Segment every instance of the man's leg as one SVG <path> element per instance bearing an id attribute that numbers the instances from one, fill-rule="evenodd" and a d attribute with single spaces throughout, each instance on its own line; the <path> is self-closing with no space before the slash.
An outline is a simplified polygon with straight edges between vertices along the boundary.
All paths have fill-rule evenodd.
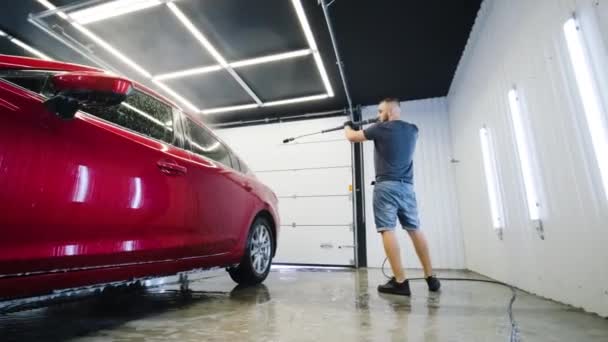
<path id="1" fill-rule="evenodd" d="M 432 276 L 432 267 L 430 255 L 427 242 L 424 233 L 417 229 L 415 230 L 407 230 L 408 233 L 413 243 L 415 250 L 424 270 L 425 278 Z"/>
<path id="2" fill-rule="evenodd" d="M 381 182 L 376 184 L 374 191 L 374 216 L 375 222 L 378 232 L 382 234 L 383 246 L 394 276 L 387 283 L 378 286 L 378 292 L 383 293 L 410 296 L 411 292 L 402 267 L 399 244 L 394 229 L 397 217 L 398 200 L 394 182 Z"/>
<path id="3" fill-rule="evenodd" d="M 405 275 L 401 261 L 400 249 L 398 241 L 395 232 L 391 230 L 386 230 L 381 232 L 385 253 L 387 257 L 392 270 L 394 276 L 397 282 L 401 283 L 406 280 Z"/>
<path id="4" fill-rule="evenodd" d="M 391 229 L 388 230 L 380 229 L 382 236 L 383 244 L 385 249 L 385 253 L 389 262 L 394 275 L 387 283 L 378 286 L 378 292 L 383 293 L 410 296 L 411 294 L 409 283 L 405 277 L 404 271 L 402 267 L 399 244 L 395 232 Z"/>
<path id="5" fill-rule="evenodd" d="M 420 222 L 419 223 L 417 204 L 415 193 L 412 185 L 405 185 L 403 188 L 402 200 L 398 213 L 399 220 L 403 228 L 406 229 L 413 243 L 415 250 L 424 270 L 425 277 L 429 290 L 433 292 L 439 291 L 441 285 L 439 280 L 433 276 L 433 273 L 430 255 L 428 245 L 424 233 L 419 230 Z"/>

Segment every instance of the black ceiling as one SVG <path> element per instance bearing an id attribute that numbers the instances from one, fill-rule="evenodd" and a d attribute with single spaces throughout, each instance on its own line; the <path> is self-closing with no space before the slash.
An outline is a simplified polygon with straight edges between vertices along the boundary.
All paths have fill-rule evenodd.
<path id="1" fill-rule="evenodd" d="M 336 0 L 329 8 L 353 103 L 364 105 L 372 104 L 387 96 L 396 96 L 403 100 L 420 99 L 446 95 L 482 0 L 382 0 L 368 1 Z M 177 4 L 226 59 L 231 61 L 308 48 L 306 41 L 289 0 L 179 0 Z M 184 29 L 174 16 L 167 15 L 165 7 L 158 7 L 92 24 L 88 28 L 107 40 L 153 74 L 163 73 L 214 64 L 214 60 Z M 240 68 L 235 70 L 264 102 L 323 93 L 324 87 L 311 55 L 269 64 Z M 346 108 L 346 101 L 327 28 L 318 0 L 302 0 L 306 12 L 336 96 L 326 100 L 228 113 L 213 114 L 206 117 L 209 122 L 230 122 Z M 13 1 L 0 12 L 0 29 L 28 43 L 56 59 L 85 64 L 93 64 L 27 22 L 27 14 L 40 12 L 46 9 L 35 0 Z M 227 72 L 220 71 L 194 77 L 164 81 L 169 86 L 201 108 L 207 108 L 252 103 L 251 99 Z M 130 71 L 102 50 L 90 45 L 96 54 L 130 77 L 151 85 L 148 81 Z M 0 53 L 28 55 L 5 39 L 0 38 Z M 86 41 L 76 30 L 56 19 L 51 19 L 75 38 Z M 80 2 L 71 0 L 49 0 L 57 6 Z"/>

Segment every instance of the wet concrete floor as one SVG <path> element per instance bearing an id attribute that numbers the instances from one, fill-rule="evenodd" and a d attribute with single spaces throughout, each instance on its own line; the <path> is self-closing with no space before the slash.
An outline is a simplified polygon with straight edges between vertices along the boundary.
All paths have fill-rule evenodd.
<path id="1" fill-rule="evenodd" d="M 441 293 L 430 295 L 424 282 L 412 282 L 412 298 L 377 294 L 376 285 L 385 280 L 379 270 L 303 270 L 281 268 L 273 270 L 265 284 L 254 288 L 238 288 L 222 270 L 205 273 L 209 278 L 191 282 L 189 291 L 183 292 L 175 285 L 145 290 L 118 291 L 65 303 L 57 304 L 0 315 L 0 341 L 204 341 L 509 341 L 511 328 L 507 313 L 511 291 L 507 288 L 491 284 L 462 282 L 444 282 Z M 518 325 L 518 339 L 524 341 L 608 341 L 608 320 L 579 310 L 518 291 L 513 313 Z M 448 271 L 438 273 L 445 277 L 481 277 L 473 273 Z M 410 271 L 409 276 L 419 276 L 420 271 Z"/>

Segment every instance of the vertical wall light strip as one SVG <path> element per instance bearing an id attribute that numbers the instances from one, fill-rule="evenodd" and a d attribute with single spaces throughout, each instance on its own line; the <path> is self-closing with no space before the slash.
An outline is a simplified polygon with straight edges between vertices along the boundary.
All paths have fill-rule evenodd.
<path id="1" fill-rule="evenodd" d="M 500 229 L 504 228 L 504 223 L 503 208 L 500 193 L 499 179 L 498 177 L 495 156 L 489 130 L 485 127 L 480 129 L 480 136 L 482 151 L 484 169 L 491 212 L 493 225 L 494 229 Z"/>
<path id="2" fill-rule="evenodd" d="M 523 107 L 516 89 L 511 89 L 508 94 L 509 105 L 510 109 L 512 122 L 520 164 L 521 171 L 524 183 L 530 221 L 531 220 L 535 221 L 540 219 L 540 212 L 539 208 L 540 204 L 536 183 L 535 181 L 531 148 L 529 140 L 527 127 L 524 123 L 523 112 Z"/>
<path id="3" fill-rule="evenodd" d="M 592 68 L 581 30 L 576 19 L 571 17 L 564 25 L 564 31 L 571 62 L 573 69 L 580 97 L 582 103 L 598 166 L 600 170 L 605 195 L 608 200 L 608 130 L 605 115 L 602 110 L 601 100 L 599 96 L 597 80 L 594 79 Z"/>

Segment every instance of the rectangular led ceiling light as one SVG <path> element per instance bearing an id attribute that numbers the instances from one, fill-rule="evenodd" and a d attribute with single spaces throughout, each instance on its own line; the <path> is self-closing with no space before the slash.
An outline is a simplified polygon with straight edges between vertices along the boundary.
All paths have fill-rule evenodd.
<path id="1" fill-rule="evenodd" d="M 236 68 L 267 63 L 279 61 L 289 59 L 306 56 L 311 54 L 313 52 L 309 49 L 300 50 L 296 51 L 272 55 L 255 58 L 229 63 L 230 67 Z"/>
<path id="2" fill-rule="evenodd" d="M 167 93 L 172 97 L 186 106 L 190 110 L 194 112 L 198 112 L 199 110 L 198 108 L 189 101 L 161 82 L 157 80 L 153 80 L 153 83 Z"/>
<path id="3" fill-rule="evenodd" d="M 533 161 L 531 147 L 529 140 L 527 125 L 525 125 L 523 115 L 523 107 L 516 89 L 511 89 L 508 93 L 508 97 L 514 134 L 520 163 L 520 167 L 526 194 L 529 217 L 532 221 L 541 219 L 539 211 L 540 202 L 534 175 Z"/>
<path id="4" fill-rule="evenodd" d="M 10 36 L 6 33 L 4 31 L 0 30 L 0 37 L 4 37 L 14 44 L 22 48 L 28 52 L 29 53 L 39 58 L 46 60 L 53 60 L 50 57 L 38 50 L 27 44 L 16 38 Z"/>
<path id="5" fill-rule="evenodd" d="M 166 80 L 186 77 L 203 74 L 211 72 L 216 71 L 222 70 L 222 67 L 218 65 L 214 65 L 210 66 L 202 67 L 190 69 L 170 73 L 162 74 L 152 77 L 156 80 Z"/>
<path id="6" fill-rule="evenodd" d="M 229 63 L 228 65 L 233 68 L 238 68 L 274 62 L 278 61 L 306 56 L 312 53 L 309 49 L 295 51 L 253 58 Z M 160 74 L 153 77 L 156 80 L 166 80 L 199 75 L 216 71 L 222 70 L 222 66 L 218 65 L 210 65 L 212 66 L 207 66 L 188 69 L 164 74 Z"/>
<path id="7" fill-rule="evenodd" d="M 68 13 L 70 17 L 80 24 L 84 25 L 134 12 L 160 5 L 164 2 L 160 0 L 117 0 L 105 3 L 80 10 Z"/>
<path id="8" fill-rule="evenodd" d="M 304 97 L 290 99 L 267 102 L 262 105 L 265 107 L 276 106 L 281 105 L 297 103 L 313 101 L 324 99 L 328 98 L 330 96 L 326 94 L 319 94 L 321 95 L 317 95 Z"/>
<path id="9" fill-rule="evenodd" d="M 9 40 L 13 43 L 17 45 L 33 55 L 39 58 L 46 60 L 52 60 L 51 58 L 38 50 L 19 40 L 15 38 L 10 38 Z"/>
<path id="10" fill-rule="evenodd" d="M 147 78 L 153 77 L 148 72 L 108 43 L 103 40 L 82 25 L 72 21 L 72 25 L 100 46 L 127 65 Z M 198 108 L 167 86 L 155 80 L 152 80 L 155 84 L 172 97 L 186 106 L 191 110 L 198 113 Z M 58 8 L 47 0 L 39 0 L 37 1 L 50 10 L 55 10 Z M 56 14 L 62 18 L 66 19 L 70 18 L 62 11 L 57 11 Z"/>
<path id="11" fill-rule="evenodd" d="M 257 107 L 269 107 L 283 105 L 298 103 L 313 101 L 315 101 L 328 98 L 329 97 L 326 93 L 317 95 L 295 98 L 266 102 L 261 105 L 254 104 L 250 104 L 237 106 L 224 107 L 202 110 L 201 109 L 201 113 L 206 114 L 212 114 L 240 110 L 251 109 Z"/>
<path id="12" fill-rule="evenodd" d="M 113 55 L 122 62 L 130 67 L 142 75 L 147 78 L 151 78 L 151 74 L 132 60 L 123 54 L 104 40 L 99 37 L 83 26 L 77 23 L 73 23 L 73 26 L 97 44 Z"/>
<path id="13" fill-rule="evenodd" d="M 169 8 L 178 19 L 186 28 L 216 60 L 220 65 L 228 71 L 231 75 L 252 98 L 260 105 L 263 104 L 261 100 L 238 74 L 230 67 L 225 59 L 206 38 L 201 31 L 197 29 L 187 16 L 172 2 L 166 4 Z"/>
<path id="14" fill-rule="evenodd" d="M 167 3 L 168 7 L 178 19 L 186 28 L 203 46 L 216 60 L 222 67 L 226 67 L 228 64 L 223 57 L 208 40 L 194 25 L 180 9 L 173 3 Z"/>
<path id="15" fill-rule="evenodd" d="M 318 50 L 318 47 L 315 40 L 307 18 L 304 10 L 300 0 L 292 0 L 293 5 L 305 36 L 310 48 L 313 52 L 314 58 L 325 88 L 328 95 L 328 97 L 333 97 L 334 93 L 330 83 L 328 75 Z"/>
<path id="16" fill-rule="evenodd" d="M 56 9 L 56 5 L 55 7 L 53 4 L 46 0 L 38 0 L 38 2 L 48 9 L 52 10 Z M 60 11 L 59 10 L 56 14 L 62 18 L 67 20 L 68 18 L 68 17 L 64 12 Z"/>
<path id="17" fill-rule="evenodd" d="M 192 111 L 209 114 L 249 109 L 260 107 L 266 107 L 319 100 L 334 96 L 325 67 L 319 53 L 318 48 L 300 0 L 291 0 L 305 35 L 309 48 L 295 51 L 259 57 L 228 63 L 203 34 L 173 2 L 175 0 L 117 0 L 66 14 L 47 0 L 36 0 L 50 10 L 57 10 L 55 14 L 68 21 L 78 30 L 102 48 L 135 71 L 147 78 L 169 95 Z M 84 25 L 117 16 L 134 12 L 159 5 L 165 3 L 170 10 L 184 26 L 201 44 L 210 55 L 217 61 L 218 65 L 200 67 L 153 76 L 145 69 L 107 42 L 88 29 Z M 310 55 L 312 53 L 327 94 L 316 95 L 275 101 L 263 103 L 241 77 L 233 69 L 240 68 Z M 201 110 L 160 81 L 203 74 L 216 71 L 226 69 L 242 87 L 257 103 L 231 106 Z"/>
<path id="18" fill-rule="evenodd" d="M 72 25 L 78 30 L 118 59 L 133 69 L 147 78 L 151 78 L 151 74 L 147 71 L 108 43 L 80 24 L 76 22 L 72 22 Z M 48 1 L 44 0 L 38 0 L 38 2 L 47 8 L 51 10 L 55 10 L 58 8 Z M 62 18 L 68 19 L 71 18 L 64 13 L 66 12 L 58 11 L 55 13 Z"/>
<path id="19" fill-rule="evenodd" d="M 496 229 L 500 229 L 504 228 L 503 206 L 500 194 L 500 188 L 495 156 L 489 130 L 485 127 L 482 127 L 479 132 L 480 136 L 484 169 L 488 194 L 490 205 L 493 227 Z"/>
<path id="20" fill-rule="evenodd" d="M 226 107 L 222 107 L 210 109 L 201 110 L 201 113 L 206 114 L 213 114 L 226 112 L 244 110 L 251 109 L 259 107 L 259 105 L 257 104 L 245 104 L 247 105 L 230 106 Z"/>
<path id="21" fill-rule="evenodd" d="M 596 159 L 600 172 L 605 195 L 608 200 L 608 129 L 605 114 L 602 109 L 601 99 L 599 94 L 597 81 L 594 77 L 591 63 L 585 41 L 577 21 L 575 18 L 571 18 L 565 23 L 563 27 L 572 66 L 574 73 L 579 94 L 583 107 Z"/>

